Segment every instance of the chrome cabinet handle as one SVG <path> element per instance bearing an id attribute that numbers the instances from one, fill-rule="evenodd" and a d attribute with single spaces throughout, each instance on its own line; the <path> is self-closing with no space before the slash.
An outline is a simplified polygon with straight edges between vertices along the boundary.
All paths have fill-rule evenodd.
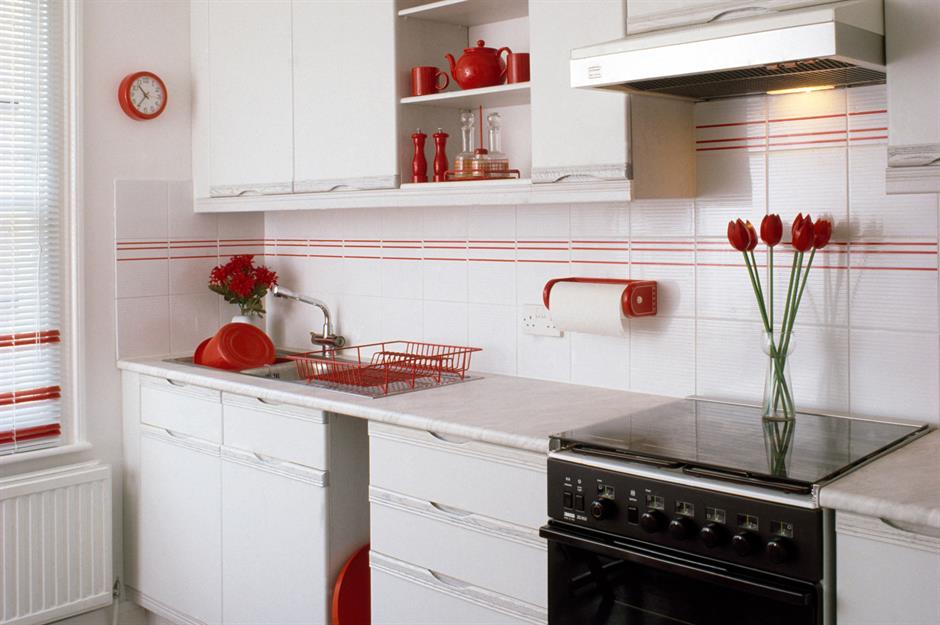
<path id="1" fill-rule="evenodd" d="M 428 501 L 429 505 L 435 509 L 449 516 L 460 518 L 464 518 L 472 516 L 472 512 L 467 511 L 431 501 Z"/>
<path id="2" fill-rule="evenodd" d="M 428 431 L 428 434 L 432 437 L 440 441 L 452 444 L 457 444 L 461 445 L 466 444 L 473 441 L 472 439 L 448 435 L 441 434 L 436 432 Z"/>
<path id="3" fill-rule="evenodd" d="M 186 383 L 175 380 L 169 378 L 165 378 L 166 382 L 173 386 L 180 387 L 184 387 L 188 386 Z"/>

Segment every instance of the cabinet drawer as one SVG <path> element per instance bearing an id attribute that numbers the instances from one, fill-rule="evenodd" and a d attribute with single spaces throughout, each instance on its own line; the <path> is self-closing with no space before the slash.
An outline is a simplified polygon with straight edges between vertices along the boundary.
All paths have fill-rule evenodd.
<path id="1" fill-rule="evenodd" d="M 379 553 L 462 580 L 543 608 L 547 606 L 547 555 L 545 544 L 536 531 L 478 515 L 372 487 L 370 491 L 371 513 L 371 546 Z"/>
<path id="2" fill-rule="evenodd" d="M 216 443 L 221 443 L 222 437 L 220 392 L 163 378 L 140 376 L 140 418 L 143 423 Z"/>
<path id="3" fill-rule="evenodd" d="M 546 520 L 546 455 L 413 429 L 372 422 L 369 427 L 370 437 L 370 485 L 456 509 L 464 510 L 529 528 L 539 528 Z"/>
<path id="4" fill-rule="evenodd" d="M 373 625 L 479 625 L 520 625 L 525 624 L 544 625 L 547 621 L 545 610 L 535 610 L 521 603 L 427 569 L 410 565 L 372 550 L 370 555 L 372 604 L 371 609 Z"/>
<path id="5" fill-rule="evenodd" d="M 253 397 L 224 393 L 222 398 L 223 410 L 224 442 L 226 446 L 244 449 L 259 454 L 319 469 L 327 469 L 327 452 L 328 428 L 326 415 L 321 411 L 280 404 L 273 404 Z"/>

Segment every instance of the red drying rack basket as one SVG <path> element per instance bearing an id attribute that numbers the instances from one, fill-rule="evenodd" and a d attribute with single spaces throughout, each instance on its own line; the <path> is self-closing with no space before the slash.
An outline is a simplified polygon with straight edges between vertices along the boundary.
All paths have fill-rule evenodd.
<path id="1" fill-rule="evenodd" d="M 470 366 L 471 354 L 482 349 L 478 348 L 408 341 L 388 341 L 310 352 L 288 357 L 296 362 L 298 374 L 309 382 L 324 382 L 341 390 L 346 389 L 358 391 L 367 390 L 369 395 L 381 396 L 425 386 L 435 386 L 463 379 Z"/>
<path id="2" fill-rule="evenodd" d="M 621 301 L 621 305 L 624 316 L 631 317 L 651 316 L 656 315 L 658 302 L 657 295 L 657 281 L 622 279 L 574 277 L 552 279 L 547 282 L 543 291 L 543 302 L 546 308 L 550 310 L 550 297 L 552 288 L 556 283 L 566 282 L 625 285 Z"/>

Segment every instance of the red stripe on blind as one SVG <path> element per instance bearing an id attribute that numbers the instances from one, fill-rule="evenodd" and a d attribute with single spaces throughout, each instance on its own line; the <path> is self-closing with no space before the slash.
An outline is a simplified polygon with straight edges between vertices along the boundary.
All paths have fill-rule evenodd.
<path id="1" fill-rule="evenodd" d="M 17 442 L 42 438 L 58 436 L 61 434 L 60 424 L 49 424 L 46 425 L 17 429 L 11 432 L 0 432 L 0 444 L 7 444 L 13 442 Z"/>
<path id="2" fill-rule="evenodd" d="M 0 406 L 4 406 L 22 403 L 47 400 L 52 399 L 57 399 L 61 397 L 61 389 L 58 385 L 40 388 L 23 390 L 5 393 L 0 394 Z"/>
<path id="3" fill-rule="evenodd" d="M 45 331 L 20 333 L 9 335 L 0 335 L 0 348 L 7 347 L 11 347 L 34 344 L 41 344 L 56 343 L 60 342 L 60 334 L 59 330 L 49 330 Z"/>

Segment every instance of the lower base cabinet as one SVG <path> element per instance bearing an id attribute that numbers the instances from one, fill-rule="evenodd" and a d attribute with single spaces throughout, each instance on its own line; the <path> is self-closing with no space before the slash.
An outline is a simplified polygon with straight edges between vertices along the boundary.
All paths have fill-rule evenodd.
<path id="1" fill-rule="evenodd" d="M 922 528 L 895 523 L 877 518 L 837 512 L 836 522 L 837 578 L 837 625 L 940 625 L 940 531 L 930 528 Z"/>
<path id="2" fill-rule="evenodd" d="M 222 565 L 223 623 L 248 624 L 306 625 L 312 623 L 329 623 L 327 564 L 328 559 L 325 472 L 296 466 L 287 468 L 275 462 L 261 460 L 252 454 L 223 448 L 222 461 Z"/>

